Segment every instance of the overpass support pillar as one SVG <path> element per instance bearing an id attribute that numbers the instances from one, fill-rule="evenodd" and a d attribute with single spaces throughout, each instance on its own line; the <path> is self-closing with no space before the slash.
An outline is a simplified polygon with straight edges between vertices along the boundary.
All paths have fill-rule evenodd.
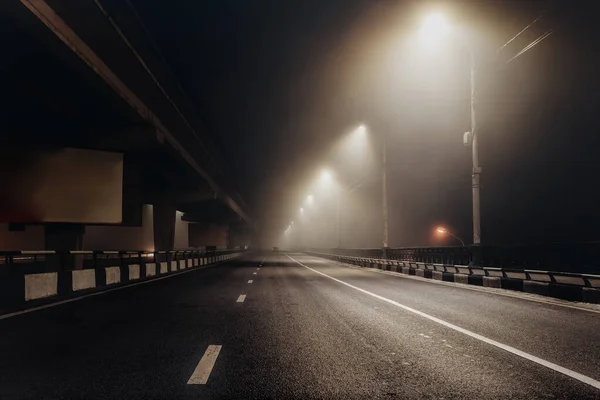
<path id="1" fill-rule="evenodd" d="M 155 251 L 168 251 L 174 249 L 175 239 L 176 209 L 175 205 L 161 202 L 158 202 L 153 205 L 153 221 L 154 247 Z"/>
<path id="2" fill-rule="evenodd" d="M 85 232 L 85 225 L 81 224 L 55 223 L 49 223 L 44 225 L 45 247 L 46 250 L 53 250 L 57 251 L 57 255 L 56 260 L 62 269 L 69 270 L 81 268 L 83 262 L 80 256 L 73 256 L 68 253 L 69 250 L 82 250 L 83 246 L 83 236 Z"/>

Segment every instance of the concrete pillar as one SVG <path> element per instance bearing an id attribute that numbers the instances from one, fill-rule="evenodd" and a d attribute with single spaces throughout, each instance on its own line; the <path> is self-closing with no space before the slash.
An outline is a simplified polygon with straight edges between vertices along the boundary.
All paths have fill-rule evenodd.
<path id="1" fill-rule="evenodd" d="M 48 263 L 49 270 L 66 270 L 81 269 L 83 265 L 83 260 L 81 256 L 76 256 L 69 254 L 69 250 L 82 250 L 83 244 L 83 236 L 85 232 L 85 225 L 81 224 L 49 223 L 44 225 L 44 232 L 45 236 L 44 243 L 45 250 L 53 250 L 58 253 L 52 260 L 58 264 L 56 266 L 50 265 L 52 262 Z"/>
<path id="2" fill-rule="evenodd" d="M 154 242 L 154 247 L 155 251 L 168 251 L 174 249 L 175 237 L 176 209 L 174 205 L 156 202 L 153 206 L 153 220 Z"/>
<path id="3" fill-rule="evenodd" d="M 81 250 L 83 245 L 83 237 L 85 230 L 85 226 L 82 224 L 72 224 L 52 223 L 44 224 L 45 238 L 45 249 L 48 250 L 64 251 L 73 250 Z"/>

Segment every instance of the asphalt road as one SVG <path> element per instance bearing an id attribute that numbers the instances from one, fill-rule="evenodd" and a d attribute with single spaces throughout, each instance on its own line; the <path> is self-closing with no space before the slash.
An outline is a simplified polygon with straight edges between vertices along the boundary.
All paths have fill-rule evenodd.
<path id="1" fill-rule="evenodd" d="M 508 296 L 497 290 L 474 290 L 460 286 L 361 270 L 303 255 L 264 254 L 200 270 L 195 270 L 173 277 L 0 320 L 0 399 L 388 399 L 392 398 L 461 399 L 544 399 L 600 399 L 600 313 L 537 300 L 514 294 Z"/>

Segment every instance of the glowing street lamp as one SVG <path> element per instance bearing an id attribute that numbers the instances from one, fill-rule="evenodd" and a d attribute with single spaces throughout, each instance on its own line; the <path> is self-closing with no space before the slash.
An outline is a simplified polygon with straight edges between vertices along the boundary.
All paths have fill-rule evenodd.
<path id="1" fill-rule="evenodd" d="M 327 183 L 331 182 L 332 178 L 332 175 L 330 171 L 326 169 L 323 169 L 321 173 L 321 180 L 326 183 Z"/>
<path id="2" fill-rule="evenodd" d="M 448 23 L 444 15 L 440 12 L 436 12 L 431 14 L 427 16 L 420 30 L 420 35 L 421 39 L 430 43 L 435 40 L 438 40 L 449 32 L 450 28 Z"/>
<path id="3" fill-rule="evenodd" d="M 313 204 L 314 200 L 314 198 L 312 194 L 307 196 L 306 201 L 309 204 Z"/>
<path id="4" fill-rule="evenodd" d="M 465 245 L 464 241 L 450 232 L 447 228 L 441 227 L 437 227 L 436 230 L 438 233 L 443 234 L 447 234 L 453 237 L 461 242 L 462 246 L 466 246 Z"/>
<path id="5" fill-rule="evenodd" d="M 472 196 L 473 218 L 473 244 L 478 247 L 481 243 L 481 227 L 480 204 L 480 180 L 481 168 L 479 165 L 478 142 L 478 133 L 476 119 L 476 74 L 473 50 L 469 47 L 470 59 L 470 106 L 471 128 L 470 132 L 466 132 L 463 137 L 464 146 L 472 146 Z M 420 32 L 421 38 L 430 42 L 434 39 L 438 39 L 448 34 L 450 27 L 443 14 L 439 13 L 435 13 L 428 16 L 425 20 Z M 472 263 L 478 265 L 480 256 L 479 252 L 475 252 Z"/>

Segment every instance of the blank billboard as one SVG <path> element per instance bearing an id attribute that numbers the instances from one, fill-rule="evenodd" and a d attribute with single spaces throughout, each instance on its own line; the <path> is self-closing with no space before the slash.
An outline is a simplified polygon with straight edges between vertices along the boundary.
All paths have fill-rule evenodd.
<path id="1" fill-rule="evenodd" d="M 41 223 L 50 223 L 118 224 L 122 222 L 123 172 L 123 155 L 119 153 L 69 148 L 50 150 L 5 149 L 0 150 L 0 222 Z"/>

